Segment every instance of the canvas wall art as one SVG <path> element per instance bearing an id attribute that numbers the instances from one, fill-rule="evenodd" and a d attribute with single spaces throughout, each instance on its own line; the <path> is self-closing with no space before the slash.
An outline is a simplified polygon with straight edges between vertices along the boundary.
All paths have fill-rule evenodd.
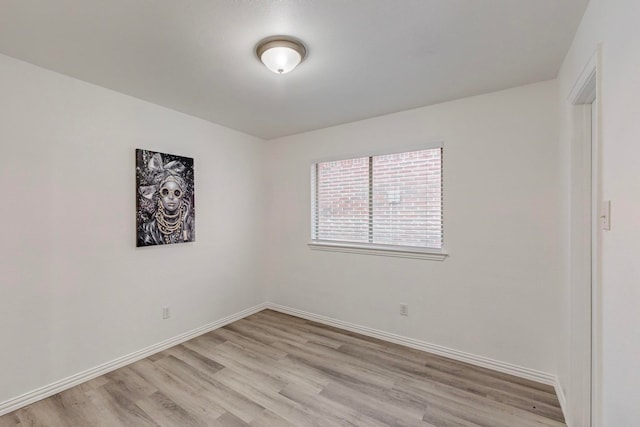
<path id="1" fill-rule="evenodd" d="M 140 149 L 136 149 L 136 183 L 137 195 L 136 199 L 137 233 L 137 247 L 179 243 L 195 241 L 195 206 L 194 163 L 192 158 Z"/>

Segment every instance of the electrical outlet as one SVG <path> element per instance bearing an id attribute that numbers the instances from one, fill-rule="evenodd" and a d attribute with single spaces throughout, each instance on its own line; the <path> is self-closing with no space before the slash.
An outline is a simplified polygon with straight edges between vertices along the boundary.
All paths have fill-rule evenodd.
<path id="1" fill-rule="evenodd" d="M 165 320 L 170 318 L 171 316 L 170 307 L 167 306 L 162 308 L 162 318 Z"/>
<path id="2" fill-rule="evenodd" d="M 400 314 L 404 316 L 408 316 L 409 315 L 408 310 L 408 304 L 401 303 L 400 306 Z"/>

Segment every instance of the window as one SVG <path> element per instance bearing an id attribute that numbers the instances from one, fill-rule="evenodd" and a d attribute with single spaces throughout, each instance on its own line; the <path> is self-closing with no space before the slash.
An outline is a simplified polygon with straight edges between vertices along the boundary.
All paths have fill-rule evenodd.
<path id="1" fill-rule="evenodd" d="M 311 167 L 312 203 L 311 246 L 316 249 L 344 250 L 368 253 L 385 253 L 389 255 L 444 259 L 443 248 L 442 179 L 442 146 L 434 148 L 313 163 Z"/>

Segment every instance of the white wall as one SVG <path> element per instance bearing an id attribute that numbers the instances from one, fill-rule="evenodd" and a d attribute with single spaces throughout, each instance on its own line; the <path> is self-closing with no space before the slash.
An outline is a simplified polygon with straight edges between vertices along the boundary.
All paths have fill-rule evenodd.
<path id="1" fill-rule="evenodd" d="M 640 25 L 640 3 L 636 0 L 591 0 L 579 29 L 559 75 L 559 95 L 563 101 L 561 129 L 566 156 L 571 152 L 571 107 L 566 100 L 573 84 L 598 45 L 602 45 L 600 115 L 601 165 L 602 199 L 612 201 L 612 229 L 602 234 L 601 282 L 600 287 L 601 298 L 597 303 L 596 309 L 602 312 L 601 324 L 596 326 L 601 332 L 601 346 L 596 353 L 599 359 L 601 380 L 597 378 L 597 389 L 600 399 L 596 409 L 602 408 L 602 419 L 596 419 L 597 425 L 621 427 L 636 426 L 640 417 L 640 327 L 640 264 L 637 259 L 640 252 L 640 174 L 638 166 L 640 157 L 640 102 Z M 571 190 L 576 190 L 576 183 L 571 183 Z M 572 394 L 570 389 L 567 393 L 569 400 Z"/>
<path id="2" fill-rule="evenodd" d="M 0 55 L 0 171 L 3 206 L 0 217 L 3 228 L 0 239 L 0 403 L 21 394 L 201 326 L 265 301 L 259 273 L 261 258 L 259 244 L 263 224 L 257 219 L 262 208 L 263 141 L 258 139 Z M 196 208 L 196 243 L 135 249 L 135 147 L 190 156 L 195 159 Z M 161 321 L 161 306 L 172 307 L 172 320 Z"/>
<path id="3" fill-rule="evenodd" d="M 556 373 L 557 349 L 563 337 L 560 330 L 562 281 L 564 276 L 562 189 L 559 183 L 562 176 L 558 142 L 556 83 L 552 81 L 408 111 L 271 141 L 267 148 L 269 187 L 269 240 L 267 280 L 270 301 L 310 312 L 549 373 Z M 334 155 L 365 153 L 369 150 L 400 148 L 431 141 L 444 141 L 444 218 L 445 246 L 451 256 L 443 262 L 318 251 L 312 251 L 306 245 L 310 238 L 310 199 L 309 166 L 312 160 Z M 399 303 L 409 303 L 410 317 L 399 316 Z"/>

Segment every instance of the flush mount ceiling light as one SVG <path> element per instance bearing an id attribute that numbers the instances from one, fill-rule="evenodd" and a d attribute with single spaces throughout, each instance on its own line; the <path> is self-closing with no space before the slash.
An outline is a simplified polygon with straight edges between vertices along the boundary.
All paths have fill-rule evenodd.
<path id="1" fill-rule="evenodd" d="M 304 60 L 307 52 L 303 44 L 299 41 L 293 38 L 285 36 L 274 36 L 266 38 L 259 42 L 256 48 L 256 54 L 261 61 L 267 68 L 275 73 L 284 74 L 291 71 Z"/>

